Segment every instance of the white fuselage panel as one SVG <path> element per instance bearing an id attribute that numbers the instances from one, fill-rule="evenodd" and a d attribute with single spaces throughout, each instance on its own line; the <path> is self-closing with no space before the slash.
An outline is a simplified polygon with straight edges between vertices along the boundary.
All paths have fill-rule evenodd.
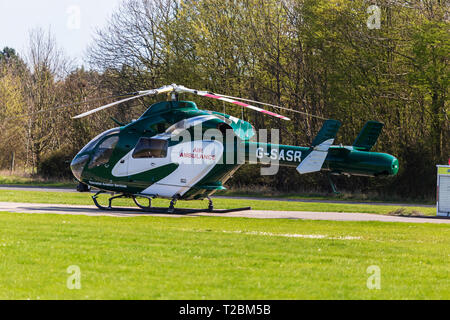
<path id="1" fill-rule="evenodd" d="M 134 150 L 130 151 L 112 170 L 112 174 L 117 177 L 131 176 L 171 164 L 178 164 L 179 166 L 176 170 L 161 180 L 151 185 L 140 193 L 144 195 L 167 198 L 172 198 L 178 195 L 182 196 L 188 191 L 209 173 L 221 159 L 224 151 L 223 144 L 217 141 L 207 140 L 199 140 L 183 143 L 168 148 L 167 158 L 157 158 L 135 159 L 132 156 Z"/>

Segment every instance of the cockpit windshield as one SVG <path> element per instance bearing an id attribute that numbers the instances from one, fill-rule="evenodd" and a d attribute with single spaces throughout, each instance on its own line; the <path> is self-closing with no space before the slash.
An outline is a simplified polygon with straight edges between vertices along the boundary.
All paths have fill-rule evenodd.
<path id="1" fill-rule="evenodd" d="M 120 128 L 115 128 L 110 130 L 109 130 L 100 134 L 92 140 L 79 152 L 80 154 L 83 153 L 91 151 L 95 148 L 99 141 L 108 136 L 120 133 Z"/>
<path id="2" fill-rule="evenodd" d="M 88 167 L 91 169 L 108 163 L 119 140 L 119 136 L 118 135 L 114 135 L 107 138 L 100 144 L 95 148 L 95 151 L 90 163 Z"/>

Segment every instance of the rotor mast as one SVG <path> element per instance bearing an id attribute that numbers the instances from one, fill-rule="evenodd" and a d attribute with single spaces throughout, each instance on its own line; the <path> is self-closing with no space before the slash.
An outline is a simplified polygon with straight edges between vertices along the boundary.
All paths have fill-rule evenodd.
<path id="1" fill-rule="evenodd" d="M 171 101 L 176 102 L 180 101 L 179 100 L 179 94 L 178 92 L 174 90 L 174 92 L 173 90 L 170 94 L 171 98 Z"/>

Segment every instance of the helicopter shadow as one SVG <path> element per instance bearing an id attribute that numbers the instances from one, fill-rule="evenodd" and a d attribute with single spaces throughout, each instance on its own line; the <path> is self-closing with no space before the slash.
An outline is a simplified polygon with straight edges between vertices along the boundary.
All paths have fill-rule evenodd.
<path id="1" fill-rule="evenodd" d="M 119 216 L 150 216 L 154 215 L 163 216 L 185 216 L 193 214 L 205 213 L 216 214 L 224 214 L 234 212 L 246 211 L 251 210 L 251 207 L 232 209 L 215 210 L 201 209 L 191 209 L 177 208 L 172 212 L 168 212 L 168 208 L 159 208 L 157 207 L 145 210 L 136 208 L 121 208 L 101 209 L 85 207 L 70 207 L 48 206 L 22 206 L 17 209 L 27 213 L 48 213 L 81 215 L 96 216 L 106 215 Z"/>

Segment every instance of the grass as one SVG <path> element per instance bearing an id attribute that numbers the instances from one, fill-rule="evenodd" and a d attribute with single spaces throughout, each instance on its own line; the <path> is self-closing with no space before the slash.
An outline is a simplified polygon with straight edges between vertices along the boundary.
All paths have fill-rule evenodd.
<path id="1" fill-rule="evenodd" d="M 355 202 L 393 203 L 418 204 L 432 205 L 436 203 L 435 199 L 423 198 L 422 199 L 401 197 L 394 195 L 384 195 L 372 192 L 366 193 L 350 192 L 342 191 L 341 193 L 337 194 L 314 192 L 287 193 L 274 190 L 268 186 L 248 186 L 244 187 L 236 187 L 229 190 L 220 191 L 215 195 L 235 197 L 243 197 L 266 198 L 289 200 L 299 200 L 303 199 L 310 200 L 327 200 Z"/>
<path id="2" fill-rule="evenodd" d="M 161 218 L 153 217 L 121 218 L 0 213 L 0 299 L 403 299 L 450 299 L 449 247 L 450 229 L 447 225 L 365 222 L 343 222 L 225 218 Z M 80 266 L 82 290 L 69 290 L 66 285 L 68 277 L 67 268 L 72 265 Z M 366 284 L 370 275 L 365 271 L 372 265 L 380 266 L 381 274 L 381 290 L 369 290 Z"/>
<path id="3" fill-rule="evenodd" d="M 49 180 L 29 175 L 15 175 L 7 174 L 3 172 L 0 172 L 0 185 L 23 186 L 31 186 L 29 187 L 36 186 L 46 187 L 63 188 L 75 188 L 76 186 L 75 181 L 57 181 Z"/>
<path id="4" fill-rule="evenodd" d="M 311 203 L 276 201 L 229 199 L 223 199 L 219 198 L 214 200 L 215 207 L 218 209 L 227 209 L 251 206 L 255 210 L 295 211 L 328 212 L 337 212 L 385 214 L 396 213 L 401 212 L 406 215 L 418 214 L 427 215 L 436 215 L 436 209 L 432 207 L 410 207 L 404 208 L 399 206 L 381 205 L 369 205 L 340 203 Z M 42 191 L 16 191 L 0 190 L 0 202 L 40 203 L 51 204 L 84 205 L 93 205 L 90 194 L 82 193 L 40 192 Z M 207 208 L 207 202 L 195 201 L 180 201 L 177 205 L 178 207 L 193 208 Z M 168 207 L 170 201 L 157 199 L 152 202 L 154 206 Z M 131 200 L 119 200 L 113 203 L 117 206 L 134 206 Z M 101 202 L 106 205 L 106 200 L 107 196 L 101 196 Z"/>

